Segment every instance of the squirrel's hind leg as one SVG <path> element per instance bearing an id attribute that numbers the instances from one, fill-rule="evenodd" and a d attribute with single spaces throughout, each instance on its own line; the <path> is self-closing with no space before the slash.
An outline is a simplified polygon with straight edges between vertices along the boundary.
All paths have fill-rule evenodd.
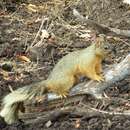
<path id="1" fill-rule="evenodd" d="M 58 84 L 56 92 L 61 98 L 67 98 L 69 94 L 69 90 L 73 87 L 77 79 L 73 76 L 72 77 L 66 78 L 64 79 L 64 83 L 62 80 L 62 84 L 60 83 Z M 66 75 L 66 77 L 67 77 L 67 76 Z"/>

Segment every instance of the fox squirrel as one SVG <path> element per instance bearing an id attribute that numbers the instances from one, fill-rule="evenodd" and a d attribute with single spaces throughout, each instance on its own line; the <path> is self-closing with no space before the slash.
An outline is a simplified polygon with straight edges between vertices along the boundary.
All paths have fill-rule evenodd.
<path id="1" fill-rule="evenodd" d="M 87 77 L 93 80 L 99 81 L 104 81 L 104 79 L 100 74 L 102 70 L 102 65 L 101 63 L 104 57 L 104 37 L 97 37 L 95 43 L 84 49 L 72 52 L 63 57 L 56 65 L 46 80 L 38 82 L 39 83 L 34 83 L 30 85 L 25 86 L 14 91 L 7 95 L 3 100 L 3 108 L 0 113 L 0 116 L 4 118 L 4 119 L 7 124 L 11 124 L 17 121 L 18 119 L 18 112 L 20 111 L 24 112 L 24 108 L 22 103 L 27 100 L 31 100 L 35 97 L 39 96 L 48 92 L 53 92 L 63 97 L 66 97 L 69 91 L 74 85 L 77 81 L 78 80 L 78 76 L 82 75 Z"/>

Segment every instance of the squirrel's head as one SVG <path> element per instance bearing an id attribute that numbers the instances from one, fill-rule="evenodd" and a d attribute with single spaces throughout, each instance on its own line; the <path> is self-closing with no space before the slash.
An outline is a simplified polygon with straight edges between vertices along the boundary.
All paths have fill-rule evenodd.
<path id="1" fill-rule="evenodd" d="M 104 47 L 105 41 L 105 35 L 101 34 L 97 37 L 96 36 L 95 43 L 96 48 L 100 48 Z"/>
<path id="2" fill-rule="evenodd" d="M 106 56 L 107 48 L 108 50 L 108 45 L 106 40 L 106 36 L 104 34 L 100 34 L 99 36 L 98 34 L 98 38 L 97 36 L 95 42 L 96 53 L 104 57 Z"/>
<path id="3" fill-rule="evenodd" d="M 101 34 L 97 36 L 95 40 L 95 47 L 98 48 L 102 49 L 103 50 L 107 50 L 109 47 L 108 41 L 107 40 L 106 35 L 102 34 Z"/>

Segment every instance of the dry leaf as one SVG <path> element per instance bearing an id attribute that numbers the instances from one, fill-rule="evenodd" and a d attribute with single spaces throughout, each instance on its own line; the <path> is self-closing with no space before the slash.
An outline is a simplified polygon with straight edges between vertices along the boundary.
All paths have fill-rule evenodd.
<path id="1" fill-rule="evenodd" d="M 86 34 L 82 34 L 78 37 L 83 38 L 91 38 L 91 35 L 88 33 L 84 33 Z"/>
<path id="2" fill-rule="evenodd" d="M 19 60 L 20 59 L 21 61 L 30 62 L 31 62 L 31 60 L 25 56 L 17 56 Z"/>
<path id="3" fill-rule="evenodd" d="M 44 101 L 45 100 L 45 96 L 37 96 L 36 99 L 37 102 L 40 103 Z"/>
<path id="4" fill-rule="evenodd" d="M 3 79 L 8 80 L 10 79 L 9 74 L 7 71 L 1 70 L 1 74 L 3 75 Z"/>
<path id="5" fill-rule="evenodd" d="M 42 33 L 41 37 L 42 39 L 47 38 L 50 36 L 48 32 L 46 31 L 48 30 L 42 29 L 44 30 L 41 30 Z"/>
<path id="6" fill-rule="evenodd" d="M 55 43 L 55 39 L 51 38 L 49 38 L 48 41 L 50 43 Z"/>
<path id="7" fill-rule="evenodd" d="M 34 12 L 35 14 L 38 10 L 38 7 L 36 5 L 30 4 L 27 6 L 27 8 L 29 12 Z"/>
<path id="8" fill-rule="evenodd" d="M 123 3 L 129 4 L 130 6 L 130 0 L 123 0 Z"/>
<path id="9" fill-rule="evenodd" d="M 80 126 L 80 119 L 77 119 L 76 121 L 75 128 L 79 128 Z"/>
<path id="10" fill-rule="evenodd" d="M 27 8 L 29 13 L 33 13 L 45 11 L 45 7 L 43 6 L 37 6 L 32 4 L 28 4 L 30 5 L 27 5 Z"/>
<path id="11" fill-rule="evenodd" d="M 9 75 L 7 71 L 1 70 L 1 75 L 2 73 L 4 77 L 8 77 Z"/>

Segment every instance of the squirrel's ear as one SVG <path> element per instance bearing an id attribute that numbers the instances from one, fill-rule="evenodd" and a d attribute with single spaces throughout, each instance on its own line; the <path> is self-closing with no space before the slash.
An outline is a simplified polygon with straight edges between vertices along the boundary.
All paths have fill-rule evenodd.
<path id="1" fill-rule="evenodd" d="M 103 39 L 102 40 L 99 36 L 98 38 L 97 36 L 95 44 L 96 46 L 96 48 L 98 48 L 102 46 L 104 42 Z"/>
<path id="2" fill-rule="evenodd" d="M 96 39 L 96 47 L 100 47 L 104 45 L 105 39 L 105 35 L 104 34 L 100 34 Z"/>

